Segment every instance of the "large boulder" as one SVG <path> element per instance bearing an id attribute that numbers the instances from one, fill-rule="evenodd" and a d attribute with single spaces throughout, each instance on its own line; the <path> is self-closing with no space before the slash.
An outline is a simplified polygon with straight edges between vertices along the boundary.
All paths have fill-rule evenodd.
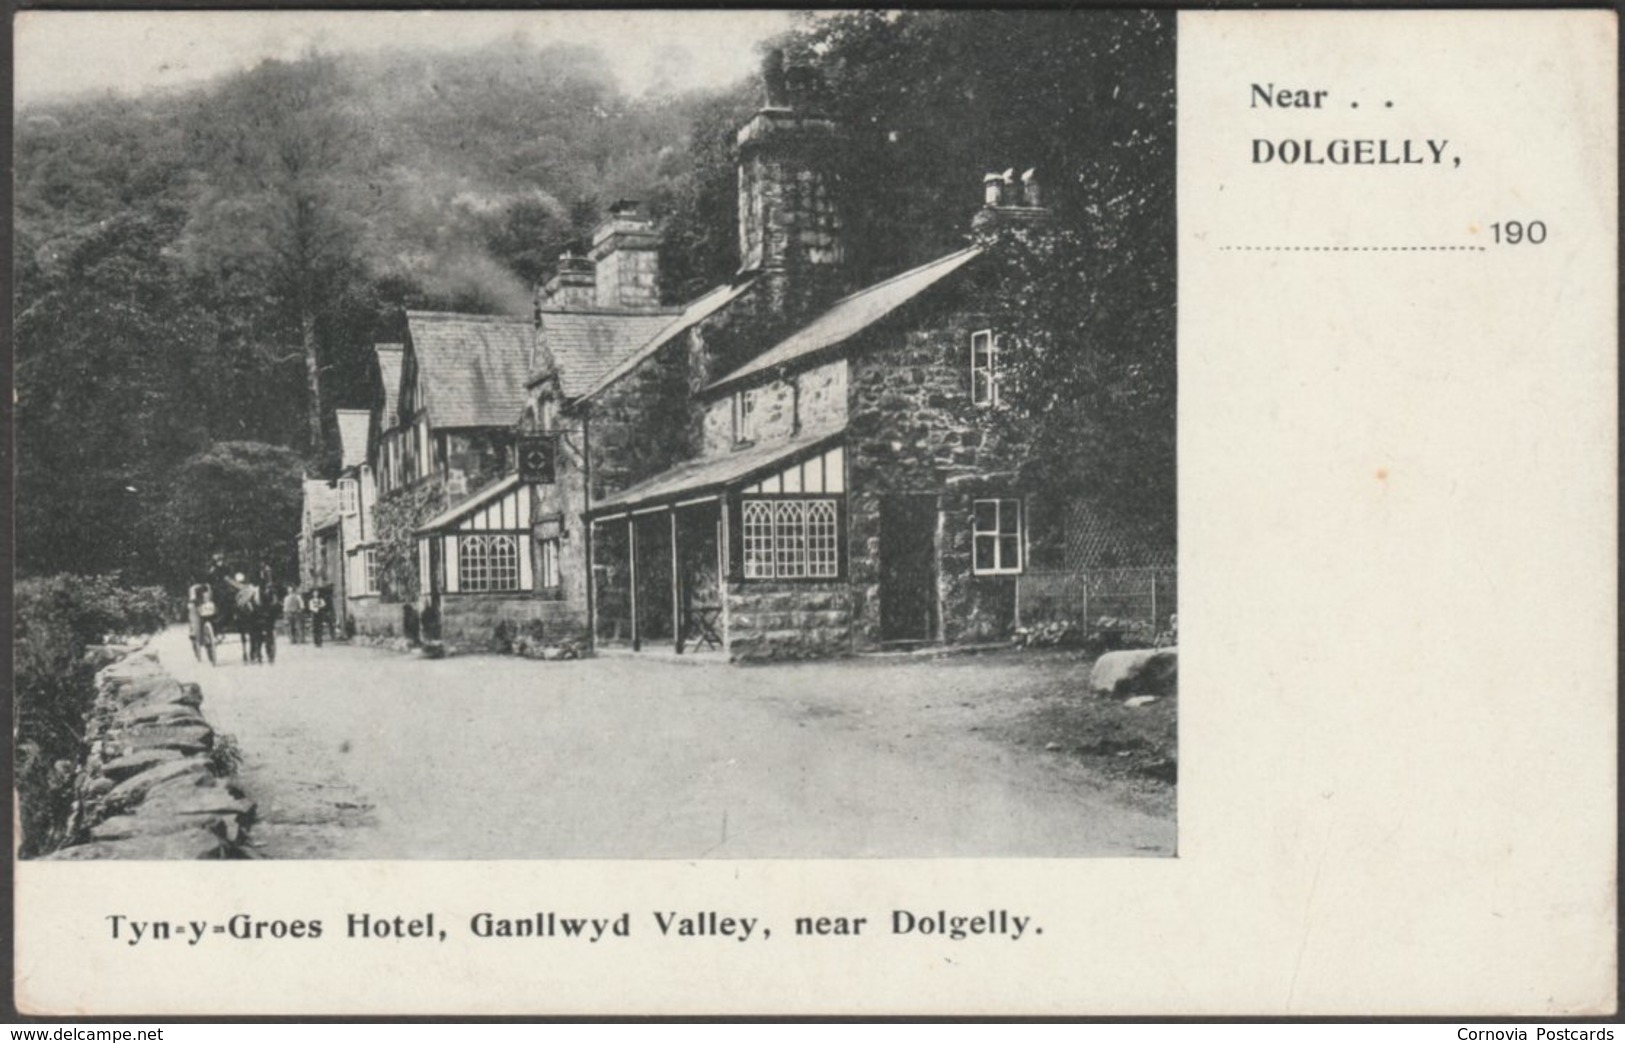
<path id="1" fill-rule="evenodd" d="M 1174 693 L 1177 689 L 1177 648 L 1167 648 L 1116 651 L 1104 654 L 1094 663 L 1089 682 L 1092 693 L 1098 696 L 1124 696 L 1138 694 L 1163 695 Z"/>

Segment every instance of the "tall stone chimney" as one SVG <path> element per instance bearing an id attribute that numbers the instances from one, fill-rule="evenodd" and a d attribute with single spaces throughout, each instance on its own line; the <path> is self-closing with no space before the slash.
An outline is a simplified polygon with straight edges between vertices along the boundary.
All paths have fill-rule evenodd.
<path id="1" fill-rule="evenodd" d="M 764 62 L 763 73 L 768 103 L 738 131 L 738 197 L 741 273 L 754 273 L 763 280 L 775 306 L 796 317 L 839 294 L 844 258 L 843 228 L 830 161 L 839 148 L 839 127 L 834 120 L 817 112 L 823 84 L 815 69 L 784 67 L 782 54 L 774 50 Z"/>
<path id="2" fill-rule="evenodd" d="M 1015 226 L 1033 226 L 1043 224 L 1048 220 L 1049 212 L 1042 202 L 1042 196 L 1036 169 L 1030 168 L 1017 177 L 1013 167 L 1001 173 L 989 172 L 983 178 L 983 206 L 972 219 L 972 231 L 979 234 L 990 234 L 1000 229 Z"/>
<path id="3" fill-rule="evenodd" d="M 566 251 L 560 258 L 555 273 L 551 279 L 542 286 L 537 305 L 542 308 L 579 310 L 593 308 L 597 299 L 597 279 L 594 263 L 588 258 L 577 255 L 572 251 Z"/>
<path id="4" fill-rule="evenodd" d="M 601 308 L 645 308 L 659 306 L 659 236 L 651 219 L 645 216 L 636 200 L 620 200 L 611 205 L 608 215 L 593 232 L 590 256 L 595 272 L 595 305 Z"/>

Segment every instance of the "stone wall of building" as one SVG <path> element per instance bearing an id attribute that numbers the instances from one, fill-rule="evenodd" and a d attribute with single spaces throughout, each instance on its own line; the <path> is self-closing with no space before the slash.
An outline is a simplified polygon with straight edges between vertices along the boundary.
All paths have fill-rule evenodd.
<path id="1" fill-rule="evenodd" d="M 355 628 L 355 632 L 359 637 L 390 638 L 406 636 L 406 627 L 404 615 L 406 607 L 403 603 L 383 600 L 378 597 L 350 598 L 349 605 L 349 617 Z"/>
<path id="2" fill-rule="evenodd" d="M 694 454 L 697 444 L 684 436 L 699 425 L 691 418 L 688 396 L 687 363 L 683 337 L 675 338 L 589 401 L 588 438 L 594 486 L 590 497 L 595 501 L 663 471 Z"/>
<path id="3" fill-rule="evenodd" d="M 785 379 L 770 379 L 747 389 L 754 395 L 755 445 L 769 445 L 802 436 L 833 433 L 845 424 L 847 413 L 848 362 L 844 359 L 836 359 L 799 372 Z M 715 456 L 730 452 L 735 446 L 733 426 L 734 395 L 727 394 L 706 402 L 703 426 L 705 456 Z"/>
<path id="4" fill-rule="evenodd" d="M 440 618 L 440 640 L 461 652 L 484 651 L 504 651 L 498 625 L 506 622 L 508 634 L 523 633 L 549 643 L 577 642 L 585 645 L 587 637 L 586 605 L 584 600 L 560 601 L 544 600 L 532 597 L 507 597 L 483 594 L 473 595 L 446 594 L 441 597 Z"/>
<path id="5" fill-rule="evenodd" d="M 734 661 L 747 661 L 822 658 L 849 654 L 852 649 L 851 610 L 851 589 L 840 581 L 744 581 L 735 579 L 727 581 L 725 618 L 728 654 Z"/>
<path id="6" fill-rule="evenodd" d="M 986 408 L 972 405 L 970 394 L 970 336 L 986 325 L 972 309 L 940 306 L 933 312 L 912 308 L 913 315 L 873 328 L 851 354 L 847 456 L 853 492 L 848 503 L 849 560 L 854 591 L 853 624 L 857 647 L 876 647 L 881 640 L 880 589 L 881 504 L 888 495 L 929 495 L 937 498 L 937 596 L 940 636 L 947 642 L 977 642 L 1007 637 L 1014 625 L 1014 579 L 1009 576 L 973 576 L 971 566 L 972 502 L 981 497 L 1020 497 L 1017 473 L 1026 448 L 998 441 Z"/>

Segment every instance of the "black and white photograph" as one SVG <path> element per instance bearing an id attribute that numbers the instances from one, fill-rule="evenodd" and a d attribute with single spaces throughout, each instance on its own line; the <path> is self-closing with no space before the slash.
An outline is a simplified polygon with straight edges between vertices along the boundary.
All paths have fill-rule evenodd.
<path id="1" fill-rule="evenodd" d="M 16 120 L 17 636 L 21 857 L 32 859 L 639 859 L 1174 856 L 1178 751 L 1175 456 L 1174 27 L 1172 12 L 29 12 L 19 24 Z M 115 60 L 63 66 L 61 47 L 90 45 Z"/>
<path id="2" fill-rule="evenodd" d="M 1618 1014 L 1618 16 L 1606 10 L 1203 10 L 1199 9 L 24 9 L 13 19 L 13 1005 L 25 1019 L 673 1019 L 1599 1018 Z"/>

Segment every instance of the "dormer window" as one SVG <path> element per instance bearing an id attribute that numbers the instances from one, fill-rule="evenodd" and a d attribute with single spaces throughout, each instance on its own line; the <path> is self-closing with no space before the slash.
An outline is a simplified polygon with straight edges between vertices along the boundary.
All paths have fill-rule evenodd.
<path id="1" fill-rule="evenodd" d="M 971 335 L 971 391 L 973 404 L 977 406 L 996 406 L 999 402 L 999 356 L 1003 338 L 989 330 L 980 330 Z"/>
<path id="2" fill-rule="evenodd" d="M 756 396 L 755 389 L 735 391 L 732 401 L 733 440 L 736 445 L 753 443 L 756 438 L 755 400 Z"/>

